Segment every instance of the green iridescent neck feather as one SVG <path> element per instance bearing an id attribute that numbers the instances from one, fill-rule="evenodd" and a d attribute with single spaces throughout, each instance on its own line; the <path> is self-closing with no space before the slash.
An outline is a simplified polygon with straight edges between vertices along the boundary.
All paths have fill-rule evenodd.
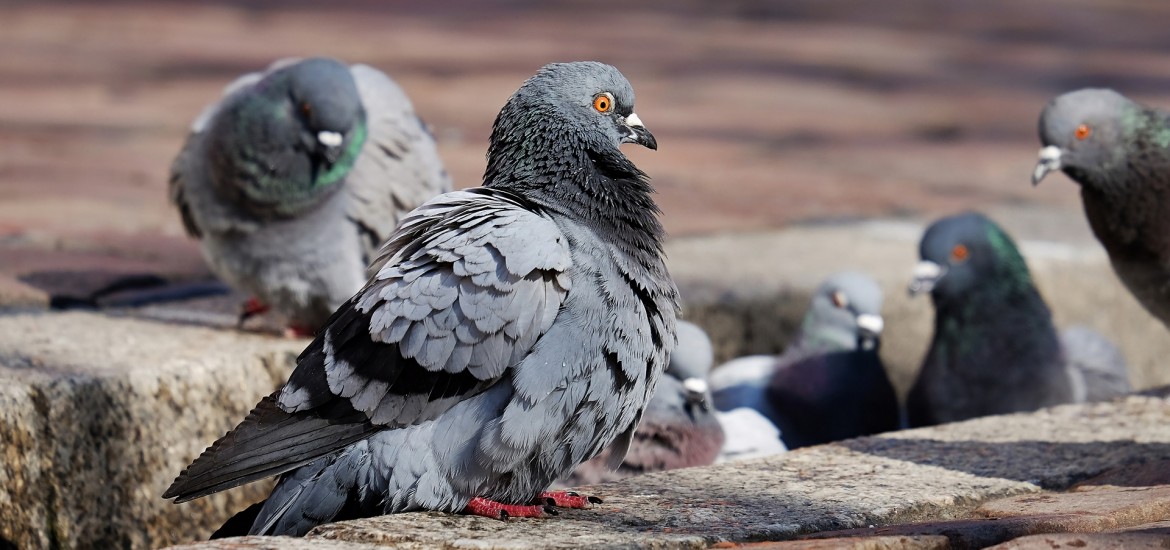
<path id="1" fill-rule="evenodd" d="M 1027 264 L 1018 249 L 1009 236 L 996 226 L 992 225 L 987 229 L 987 238 L 991 248 L 997 259 L 1000 266 L 1001 276 L 997 281 L 1001 281 L 1006 290 L 1019 291 L 1033 288 L 1033 284 Z"/>

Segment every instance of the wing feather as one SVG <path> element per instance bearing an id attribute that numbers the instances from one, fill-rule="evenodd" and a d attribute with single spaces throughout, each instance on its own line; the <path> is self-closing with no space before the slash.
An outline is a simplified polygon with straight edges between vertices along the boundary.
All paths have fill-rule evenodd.
<path id="1" fill-rule="evenodd" d="M 243 423 L 203 453 L 170 487 L 165 496 L 187 500 L 296 468 L 379 431 L 412 425 L 435 418 L 460 401 L 475 395 L 499 381 L 508 369 L 526 355 L 549 326 L 569 291 L 562 274 L 572 265 L 568 250 L 554 222 L 526 208 L 521 199 L 500 190 L 476 190 L 443 195 L 412 214 L 382 251 L 381 268 L 369 283 L 334 315 L 301 356 L 286 386 L 259 404 Z M 547 237 L 529 241 L 524 251 L 537 257 L 508 266 L 507 229 Z M 468 263 L 460 249 L 477 261 Z"/>

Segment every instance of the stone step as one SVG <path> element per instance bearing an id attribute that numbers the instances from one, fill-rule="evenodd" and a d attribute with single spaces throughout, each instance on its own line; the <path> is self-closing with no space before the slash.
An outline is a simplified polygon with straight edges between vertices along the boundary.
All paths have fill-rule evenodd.
<path id="1" fill-rule="evenodd" d="M 1170 459 L 1170 401 L 1160 396 L 1131 396 L 1113 402 L 1062 406 L 1033 413 L 990 417 L 942 426 L 898 432 L 804 449 L 765 459 L 657 473 L 581 489 L 606 501 L 592 510 L 565 510 L 555 519 L 502 521 L 441 513 L 407 513 L 319 526 L 307 538 L 419 548 L 701 548 L 716 544 L 791 539 L 813 534 L 829 538 L 878 536 L 884 541 L 905 538 L 920 548 L 936 547 L 941 535 L 957 547 L 980 547 L 1035 533 L 1066 530 L 1101 531 L 1149 523 L 1170 513 L 1170 486 L 1126 487 L 1081 485 L 1073 492 L 1057 493 L 1106 472 Z"/>
<path id="2" fill-rule="evenodd" d="M 159 497 L 173 479 L 204 447 L 227 431 L 286 376 L 304 343 L 235 332 L 141 321 L 89 313 L 0 314 L 0 440 L 5 457 L 0 462 L 0 548 L 59 548 L 92 547 L 151 548 L 204 538 L 231 513 L 265 496 L 271 484 L 261 483 L 177 507 Z"/>

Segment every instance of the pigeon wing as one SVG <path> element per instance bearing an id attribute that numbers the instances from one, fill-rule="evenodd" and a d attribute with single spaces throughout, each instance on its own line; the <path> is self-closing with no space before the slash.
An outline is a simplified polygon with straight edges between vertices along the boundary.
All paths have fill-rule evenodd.
<path id="1" fill-rule="evenodd" d="M 435 418 L 454 405 L 492 386 L 533 348 L 540 336 L 549 329 L 568 292 L 571 260 L 566 240 L 553 222 L 529 209 L 523 200 L 504 191 L 481 188 L 441 195 L 409 215 L 383 249 L 377 274 L 363 289 L 337 311 L 301 356 L 286 386 L 257 406 L 244 422 L 209 448 L 178 477 L 163 497 L 185 501 L 290 470 L 342 448 L 377 431 L 408 426 Z"/>
<path id="2" fill-rule="evenodd" d="M 408 97 L 387 75 L 366 65 L 355 65 L 350 68 L 367 117 L 367 138 L 362 150 L 346 179 L 345 189 L 350 198 L 347 214 L 364 238 L 367 262 L 392 233 L 400 220 L 410 211 L 437 195 L 451 190 L 451 181 L 438 154 L 433 137 L 416 114 Z"/>
<path id="3" fill-rule="evenodd" d="M 1129 392 L 1131 389 L 1124 357 L 1118 348 L 1104 336 L 1092 329 L 1084 326 L 1074 326 L 1068 328 L 1060 334 L 1067 369 L 1077 393 L 1077 401 L 1099 401 Z"/>

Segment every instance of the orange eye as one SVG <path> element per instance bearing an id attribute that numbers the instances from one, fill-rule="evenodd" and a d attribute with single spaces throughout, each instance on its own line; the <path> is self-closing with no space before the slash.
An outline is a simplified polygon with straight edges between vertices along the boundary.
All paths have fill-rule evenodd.
<path id="1" fill-rule="evenodd" d="M 311 105 L 306 102 L 301 104 L 300 108 L 303 114 L 307 116 L 311 115 L 312 111 Z"/>
<path id="2" fill-rule="evenodd" d="M 607 113 L 612 109 L 613 105 L 612 98 L 607 94 L 601 94 L 596 97 L 593 102 L 593 106 L 599 113 Z"/>
<path id="3" fill-rule="evenodd" d="M 834 306 L 840 308 L 845 308 L 848 304 L 848 298 L 842 291 L 838 290 L 831 294 L 831 300 Z"/>
<path id="4" fill-rule="evenodd" d="M 1091 135 L 1091 128 L 1085 124 L 1080 124 L 1075 130 L 1074 135 L 1077 140 L 1083 140 L 1087 138 Z"/>
<path id="5" fill-rule="evenodd" d="M 960 262 L 966 260 L 969 255 L 969 250 L 965 245 L 961 244 L 957 244 L 952 248 L 951 255 L 952 260 Z"/>

